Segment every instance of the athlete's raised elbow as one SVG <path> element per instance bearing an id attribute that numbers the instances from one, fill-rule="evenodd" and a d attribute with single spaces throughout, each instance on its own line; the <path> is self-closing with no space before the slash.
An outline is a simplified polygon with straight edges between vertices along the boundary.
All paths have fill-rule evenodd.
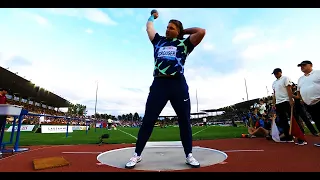
<path id="1" fill-rule="evenodd" d="M 201 28 L 198 28 L 196 32 L 196 33 L 190 35 L 190 40 L 193 45 L 196 46 L 202 41 L 206 33 L 206 30 Z"/>
<path id="2" fill-rule="evenodd" d="M 201 28 L 199 30 L 199 34 L 200 34 L 204 37 L 206 33 L 206 30 Z"/>
<path id="3" fill-rule="evenodd" d="M 199 29 L 197 37 L 197 41 L 199 41 L 195 44 L 199 44 L 203 39 L 206 33 L 206 30 L 201 28 L 202 29 Z"/>

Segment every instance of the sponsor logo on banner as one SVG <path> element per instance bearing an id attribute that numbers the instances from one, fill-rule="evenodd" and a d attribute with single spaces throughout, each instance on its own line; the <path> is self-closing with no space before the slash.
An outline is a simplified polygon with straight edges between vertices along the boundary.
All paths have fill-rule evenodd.
<path id="1" fill-rule="evenodd" d="M 21 125 L 20 130 L 21 131 L 32 131 L 35 126 L 36 125 Z M 12 132 L 12 130 L 13 126 L 10 126 L 7 130 L 6 132 Z M 18 128 L 18 125 L 15 125 L 14 131 L 16 132 Z"/>
<path id="2" fill-rule="evenodd" d="M 72 126 L 72 128 L 74 131 L 77 130 L 85 130 L 89 128 L 89 126 Z"/>
<path id="3" fill-rule="evenodd" d="M 41 133 L 66 133 L 67 131 L 67 125 L 41 125 Z M 68 126 L 68 132 L 71 133 L 73 132 L 73 130 L 72 126 Z"/>

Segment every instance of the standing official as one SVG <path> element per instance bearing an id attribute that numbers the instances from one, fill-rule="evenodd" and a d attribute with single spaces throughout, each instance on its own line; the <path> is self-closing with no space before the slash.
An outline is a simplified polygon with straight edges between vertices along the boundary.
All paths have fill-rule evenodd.
<path id="1" fill-rule="evenodd" d="M 314 127 L 311 122 L 311 118 L 308 117 L 306 110 L 305 105 L 301 104 L 300 101 L 301 100 L 299 96 L 298 97 L 297 87 L 294 83 L 292 87 L 292 88 L 294 100 L 295 100 L 294 108 L 295 112 L 295 118 L 299 123 L 298 123 L 302 130 L 304 134 L 305 133 L 304 131 L 303 124 L 300 120 L 299 122 L 299 117 L 301 118 L 307 127 L 314 136 L 318 136 L 318 132 L 317 131 Z"/>
<path id="2" fill-rule="evenodd" d="M 297 93 L 301 100 L 301 103 L 305 103 L 307 110 L 310 114 L 317 127 L 318 131 L 320 131 L 320 70 L 313 70 L 313 65 L 311 61 L 306 60 L 301 62 L 298 66 L 304 74 L 304 75 L 299 78 L 298 83 L 297 89 Z M 315 146 L 320 147 L 320 144 L 315 144 Z"/>
<path id="3" fill-rule="evenodd" d="M 293 142 L 293 138 L 289 133 L 290 128 L 289 123 L 288 123 L 291 112 L 291 108 L 294 104 L 293 96 L 291 87 L 292 83 L 292 82 L 289 77 L 285 76 L 282 75 L 282 71 L 280 68 L 276 68 L 277 69 L 274 69 L 272 75 L 273 73 L 276 78 L 276 79 L 273 83 L 272 87 L 274 92 L 273 102 L 273 106 L 277 107 L 276 108 L 276 113 L 279 118 L 279 125 L 283 130 L 285 137 L 281 139 L 281 141 L 292 142 Z"/>

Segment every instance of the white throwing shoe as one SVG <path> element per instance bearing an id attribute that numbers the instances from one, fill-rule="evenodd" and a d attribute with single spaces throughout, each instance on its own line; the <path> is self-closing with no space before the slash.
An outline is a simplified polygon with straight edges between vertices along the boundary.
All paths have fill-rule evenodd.
<path id="1" fill-rule="evenodd" d="M 129 162 L 126 163 L 125 168 L 131 169 L 135 167 L 135 165 L 141 161 L 142 160 L 141 156 L 137 156 L 137 155 L 135 152 L 132 158 L 130 158 Z"/>
<path id="2" fill-rule="evenodd" d="M 186 159 L 186 164 L 187 164 L 194 168 L 199 168 L 200 167 L 200 163 L 192 156 L 192 153 L 189 153 L 187 158 Z"/>

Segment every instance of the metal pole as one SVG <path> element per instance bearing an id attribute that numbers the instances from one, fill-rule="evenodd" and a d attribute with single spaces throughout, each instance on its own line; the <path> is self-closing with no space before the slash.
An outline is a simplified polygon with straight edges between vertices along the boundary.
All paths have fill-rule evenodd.
<path id="1" fill-rule="evenodd" d="M 88 134 L 88 124 L 87 120 L 85 120 L 86 130 L 86 134 Z"/>
<path id="2" fill-rule="evenodd" d="M 71 116 L 69 119 L 67 116 L 66 121 L 67 119 L 67 123 L 66 136 L 67 139 L 68 135 L 69 121 L 71 120 Z"/>
<path id="3" fill-rule="evenodd" d="M 97 104 L 97 100 L 98 86 L 98 81 L 97 83 L 96 89 L 96 93 L 95 106 L 95 117 L 94 115 L 95 119 L 95 133 L 96 131 L 96 125 L 97 121 L 96 114 L 97 116 L 96 110 Z"/>
<path id="4" fill-rule="evenodd" d="M 267 85 L 266 87 L 267 92 L 267 96 L 268 98 L 269 91 Z"/>
<path id="5" fill-rule="evenodd" d="M 196 96 L 197 108 L 197 113 L 200 113 L 198 111 L 198 101 L 197 92 L 197 88 L 196 91 Z M 198 120 L 199 118 L 199 114 L 198 115 Z"/>
<path id="6" fill-rule="evenodd" d="M 246 92 L 247 100 L 248 102 L 248 93 L 246 80 L 244 77 L 245 85 Z"/>

